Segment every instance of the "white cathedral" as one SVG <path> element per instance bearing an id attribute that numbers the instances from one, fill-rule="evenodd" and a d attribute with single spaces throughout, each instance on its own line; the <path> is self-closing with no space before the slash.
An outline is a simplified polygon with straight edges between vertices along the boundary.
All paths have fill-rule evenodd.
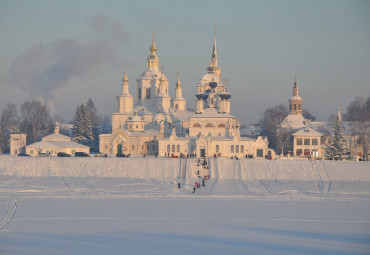
<path id="1" fill-rule="evenodd" d="M 118 112 L 112 114 L 112 134 L 100 134 L 100 152 L 110 155 L 121 153 L 135 155 L 157 155 L 161 156 L 172 155 L 177 156 L 181 155 L 212 156 L 216 155 L 228 157 L 233 156 L 244 157 L 248 155 L 255 157 L 262 157 L 272 152 L 268 147 L 267 138 L 259 137 L 255 139 L 240 136 L 240 126 L 239 119 L 230 113 L 230 95 L 221 80 L 221 69 L 218 65 L 217 59 L 216 38 L 214 39 L 211 62 L 206 73 L 197 85 L 196 104 L 196 112 L 187 111 L 187 102 L 182 95 L 182 85 L 178 76 L 175 85 L 176 95 L 172 100 L 169 94 L 169 81 L 163 72 L 159 71 L 159 59 L 156 53 L 157 49 L 154 38 L 150 47 L 150 54 L 147 59 L 147 68 L 136 81 L 136 99 L 129 93 L 129 85 L 125 70 L 121 95 L 117 96 L 118 102 Z"/>

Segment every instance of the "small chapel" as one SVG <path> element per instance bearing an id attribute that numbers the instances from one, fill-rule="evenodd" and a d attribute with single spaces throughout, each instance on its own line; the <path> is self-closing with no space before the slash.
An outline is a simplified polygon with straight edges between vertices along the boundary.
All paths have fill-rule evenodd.
<path id="1" fill-rule="evenodd" d="M 147 68 L 136 80 L 136 96 L 130 95 L 128 78 L 125 70 L 122 81 L 122 93 L 117 97 L 118 103 L 118 112 L 112 114 L 112 134 L 100 134 L 100 152 L 110 155 L 121 153 L 135 155 L 156 155 L 163 156 L 172 155 L 176 156 L 183 155 L 195 155 L 199 157 L 217 156 L 264 157 L 272 152 L 268 147 L 268 139 L 260 136 L 256 138 L 242 137 L 240 133 L 240 126 L 239 119 L 231 114 L 231 96 L 221 79 L 221 69 L 218 65 L 216 42 L 216 37 L 214 37 L 211 61 L 206 73 L 197 85 L 196 102 L 196 112 L 187 111 L 187 101 L 182 95 L 182 84 L 178 73 L 175 85 L 175 97 L 173 98 L 169 95 L 170 83 L 164 72 L 159 69 L 159 59 L 156 53 L 158 49 L 153 38 L 150 49 L 150 53 L 147 59 Z"/>

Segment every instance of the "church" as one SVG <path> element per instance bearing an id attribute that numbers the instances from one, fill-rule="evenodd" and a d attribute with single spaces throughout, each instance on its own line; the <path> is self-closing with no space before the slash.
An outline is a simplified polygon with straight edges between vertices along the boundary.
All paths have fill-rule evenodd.
<path id="1" fill-rule="evenodd" d="M 118 112 L 112 114 L 112 134 L 100 134 L 100 152 L 110 155 L 121 153 L 135 155 L 153 155 L 166 156 L 193 155 L 201 157 L 212 156 L 264 157 L 274 152 L 268 148 L 268 139 L 263 137 L 251 138 L 241 136 L 239 119 L 231 113 L 231 96 L 221 79 L 221 69 L 218 65 L 216 42 L 216 38 L 214 38 L 211 62 L 205 74 L 197 86 L 196 101 L 196 112 L 187 111 L 187 101 L 182 95 L 182 85 L 178 74 L 175 86 L 175 97 L 173 98 L 169 95 L 170 83 L 165 74 L 159 68 L 159 59 L 157 55 L 157 47 L 153 38 L 150 48 L 150 54 L 147 59 L 147 68 L 136 80 L 136 93 L 135 100 L 129 91 L 129 85 L 126 70 L 123 75 L 122 92 L 117 98 L 118 102 Z"/>

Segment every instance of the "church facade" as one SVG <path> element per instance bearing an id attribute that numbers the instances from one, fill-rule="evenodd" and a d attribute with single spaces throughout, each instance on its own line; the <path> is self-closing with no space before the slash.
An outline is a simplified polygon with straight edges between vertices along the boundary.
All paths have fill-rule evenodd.
<path id="1" fill-rule="evenodd" d="M 118 97 L 118 112 L 112 114 L 112 134 L 106 134 L 100 135 L 100 152 L 113 155 L 119 153 L 138 155 L 146 154 L 164 156 L 172 155 L 176 156 L 183 155 L 194 155 L 203 157 L 216 155 L 220 156 L 263 157 L 273 151 L 268 148 L 268 138 L 259 137 L 255 138 L 241 137 L 239 119 L 231 114 L 231 97 L 221 79 L 221 69 L 218 65 L 216 42 L 216 37 L 214 40 L 211 62 L 206 73 L 197 85 L 196 112 L 187 111 L 187 101 L 182 95 L 182 85 L 178 74 L 175 86 L 175 97 L 171 98 L 169 94 L 169 81 L 164 73 L 159 70 L 159 59 L 156 53 L 157 49 L 154 38 L 150 47 L 150 54 L 147 59 L 147 68 L 136 81 L 136 99 L 130 93 L 126 70 L 123 77 L 122 92 Z"/>

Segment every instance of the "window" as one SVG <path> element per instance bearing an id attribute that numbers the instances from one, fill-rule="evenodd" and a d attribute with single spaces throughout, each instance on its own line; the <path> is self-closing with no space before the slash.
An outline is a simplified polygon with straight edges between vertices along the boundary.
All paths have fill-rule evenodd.
<path id="1" fill-rule="evenodd" d="M 302 154 L 302 149 L 297 149 L 296 151 L 296 155 L 299 156 Z"/>
<path id="2" fill-rule="evenodd" d="M 167 151 L 169 154 L 170 150 L 170 145 L 167 145 Z"/>
<path id="3" fill-rule="evenodd" d="M 194 123 L 193 126 L 194 127 L 200 127 L 202 126 L 198 123 Z"/>
<path id="4" fill-rule="evenodd" d="M 241 153 L 244 153 L 244 147 L 245 146 L 241 145 L 240 150 Z"/>
<path id="5" fill-rule="evenodd" d="M 138 125 L 136 125 L 136 129 L 138 129 Z"/>
<path id="6" fill-rule="evenodd" d="M 221 132 L 220 133 L 219 131 L 218 136 L 221 136 Z"/>
<path id="7" fill-rule="evenodd" d="M 219 153 L 219 145 L 216 145 L 216 153 Z"/>
<path id="8" fill-rule="evenodd" d="M 177 152 L 180 152 L 180 145 L 177 145 Z"/>
<path id="9" fill-rule="evenodd" d="M 132 125 L 130 123 L 130 128 L 132 128 Z"/>
<path id="10" fill-rule="evenodd" d="M 30 150 L 30 154 L 33 154 L 34 153 L 33 150 Z"/>
<path id="11" fill-rule="evenodd" d="M 225 124 L 223 123 L 221 123 L 216 126 L 219 128 L 225 128 Z"/>
<path id="12" fill-rule="evenodd" d="M 208 134 L 209 137 L 213 135 L 212 134 L 211 132 L 209 133 Z"/>
<path id="13" fill-rule="evenodd" d="M 302 105 L 298 104 L 298 110 L 301 110 L 301 106 Z"/>
<path id="14" fill-rule="evenodd" d="M 150 99 L 151 95 L 151 89 L 150 88 L 146 88 L 146 99 Z"/>
<path id="15" fill-rule="evenodd" d="M 205 127 L 213 127 L 213 124 L 211 123 L 207 123 L 206 122 Z"/>
<path id="16" fill-rule="evenodd" d="M 304 145 L 310 145 L 310 139 L 304 139 Z"/>
<path id="17" fill-rule="evenodd" d="M 172 152 L 175 152 L 175 145 L 172 145 Z"/>
<path id="18" fill-rule="evenodd" d="M 132 150 L 136 149 L 135 148 L 134 144 L 133 146 L 132 144 Z"/>
<path id="19" fill-rule="evenodd" d="M 138 91 L 138 99 L 141 99 L 141 88 L 139 88 Z"/>
<path id="20" fill-rule="evenodd" d="M 105 149 L 108 149 L 108 145 L 105 145 Z"/>
<path id="21" fill-rule="evenodd" d="M 312 139 L 312 145 L 318 145 L 318 139 Z"/>
<path id="22" fill-rule="evenodd" d="M 239 145 L 236 145 L 236 153 L 239 153 Z"/>
<path id="23" fill-rule="evenodd" d="M 304 156 L 310 156 L 310 149 L 304 149 Z"/>
<path id="24" fill-rule="evenodd" d="M 178 109 L 178 104 L 175 104 L 175 109 Z"/>
<path id="25" fill-rule="evenodd" d="M 289 107 L 290 110 L 292 110 L 292 104 L 290 104 Z"/>
<path id="26" fill-rule="evenodd" d="M 234 147 L 235 146 L 231 145 L 231 153 L 234 153 Z"/>
<path id="27" fill-rule="evenodd" d="M 294 110 L 297 110 L 297 106 L 298 105 L 294 104 Z"/>
<path id="28" fill-rule="evenodd" d="M 296 140 L 297 144 L 298 145 L 302 145 L 302 138 L 299 138 Z"/>
<path id="29" fill-rule="evenodd" d="M 194 145 L 191 145 L 191 152 L 195 151 L 194 150 Z"/>

